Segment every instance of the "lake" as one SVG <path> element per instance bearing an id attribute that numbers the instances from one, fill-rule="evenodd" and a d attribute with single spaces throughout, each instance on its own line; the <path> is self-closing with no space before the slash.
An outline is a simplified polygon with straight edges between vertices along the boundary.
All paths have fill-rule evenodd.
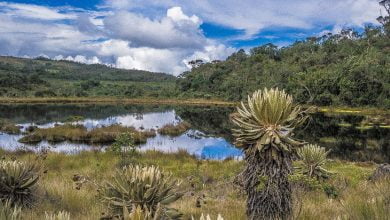
<path id="1" fill-rule="evenodd" d="M 171 137 L 158 134 L 154 137 L 148 138 L 146 143 L 140 146 L 140 150 L 157 150 L 167 152 L 174 152 L 183 149 L 199 158 L 222 160 L 228 158 L 242 159 L 242 151 L 234 147 L 230 130 L 232 126 L 229 120 L 229 116 L 235 109 L 231 107 L 199 106 L 142 105 L 114 104 L 1 104 L 0 109 L 0 118 L 7 119 L 20 126 L 22 131 L 32 124 L 42 128 L 48 128 L 65 122 L 69 117 L 82 115 L 82 119 L 75 123 L 84 125 L 88 129 L 116 124 L 132 127 L 141 130 L 157 129 L 168 124 L 176 124 L 182 121 L 187 121 L 192 125 L 191 129 L 177 137 Z M 311 143 L 316 143 L 331 150 L 330 157 L 353 161 L 372 161 L 380 163 L 390 161 L 390 149 L 389 145 L 390 131 L 388 124 L 388 115 L 382 116 L 374 116 L 316 113 L 311 115 L 309 122 L 306 126 L 295 130 L 295 137 Z M 13 135 L 0 133 L 0 147 L 7 150 L 28 150 L 39 151 L 43 149 L 71 154 L 86 150 L 105 150 L 107 145 L 93 145 L 73 143 L 67 141 L 55 144 L 45 141 L 32 145 L 17 142 L 23 135 Z"/>

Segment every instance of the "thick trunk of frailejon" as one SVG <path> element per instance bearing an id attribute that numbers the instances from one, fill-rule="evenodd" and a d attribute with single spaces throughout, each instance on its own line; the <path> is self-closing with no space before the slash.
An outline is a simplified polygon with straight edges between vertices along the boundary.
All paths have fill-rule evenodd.
<path id="1" fill-rule="evenodd" d="M 283 152 L 274 152 L 273 156 L 271 150 L 267 150 L 266 152 L 259 153 L 258 151 L 249 153 L 248 152 L 245 158 L 247 162 L 246 167 L 242 174 L 243 180 L 242 184 L 247 194 L 247 213 L 248 219 L 255 220 L 261 219 L 270 220 L 278 219 L 283 220 L 290 219 L 292 212 L 292 206 L 291 195 L 292 193 L 291 186 L 288 179 L 292 171 L 292 162 L 290 154 L 283 155 Z"/>

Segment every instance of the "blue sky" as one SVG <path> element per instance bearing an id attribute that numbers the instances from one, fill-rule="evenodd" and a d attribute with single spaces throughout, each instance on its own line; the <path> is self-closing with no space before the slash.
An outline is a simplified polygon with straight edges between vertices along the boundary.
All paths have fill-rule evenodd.
<path id="1" fill-rule="evenodd" d="M 177 75 L 189 68 L 186 64 L 189 60 L 198 59 L 209 61 L 216 59 L 224 59 L 233 52 L 240 48 L 246 49 L 268 43 L 272 43 L 279 46 L 287 46 L 292 43 L 310 36 L 320 36 L 329 32 L 336 33 L 345 27 L 360 29 L 367 24 L 377 24 L 375 19 L 380 14 L 380 8 L 377 0 L 255 0 L 201 0 L 197 1 L 189 0 L 90 0 L 86 1 L 76 0 L 20 0 L 0 1 L 0 55 L 27 57 L 46 56 L 52 59 L 63 59 L 86 63 L 99 63 L 108 64 L 119 68 L 138 69 L 171 73 Z"/>

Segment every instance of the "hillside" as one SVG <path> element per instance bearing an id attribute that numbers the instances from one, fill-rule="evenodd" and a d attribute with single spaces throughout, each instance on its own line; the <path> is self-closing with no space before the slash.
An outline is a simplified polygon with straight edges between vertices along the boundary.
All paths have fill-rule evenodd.
<path id="1" fill-rule="evenodd" d="M 281 48 L 269 44 L 254 48 L 247 53 L 243 50 L 234 53 L 224 61 L 203 64 L 181 75 L 178 85 L 181 95 L 189 97 L 205 98 L 214 97 L 226 100 L 238 101 L 246 97 L 248 93 L 263 87 L 277 87 L 285 89 L 295 97 L 299 102 L 304 103 L 308 102 L 318 105 L 367 106 L 390 107 L 390 44 L 389 27 L 367 27 L 362 34 L 350 29 L 343 30 L 340 34 L 328 34 L 321 37 L 313 37 L 297 42 L 290 46 Z"/>
<path id="2" fill-rule="evenodd" d="M 56 61 L 43 58 L 30 59 L 0 56 L 0 96 L 17 96 L 19 97 L 32 96 L 124 96 L 135 97 L 141 95 L 146 95 L 157 96 L 161 95 L 155 90 L 168 89 L 174 86 L 175 77 L 167 74 L 136 70 L 128 70 L 112 68 L 104 65 L 96 64 L 90 65 L 67 61 Z"/>

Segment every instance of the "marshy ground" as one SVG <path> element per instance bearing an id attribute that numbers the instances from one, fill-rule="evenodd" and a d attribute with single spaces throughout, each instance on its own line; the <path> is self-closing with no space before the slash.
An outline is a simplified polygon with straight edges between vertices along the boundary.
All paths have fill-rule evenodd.
<path id="1" fill-rule="evenodd" d="M 5 158 L 11 158 L 26 161 L 40 161 L 45 172 L 39 180 L 36 200 L 32 208 L 23 209 L 23 216 L 27 219 L 43 219 L 46 212 L 50 213 L 65 210 L 71 214 L 71 219 L 97 219 L 107 211 L 97 197 L 97 189 L 94 183 L 98 184 L 111 179 L 114 170 L 128 164 L 156 165 L 166 172 L 171 172 L 174 178 L 179 179 L 181 183 L 176 190 L 186 192 L 184 196 L 172 205 L 184 214 L 184 220 L 193 216 L 198 217 L 203 213 L 209 213 L 214 219 L 219 213 L 226 219 L 246 219 L 245 210 L 245 195 L 232 183 L 235 177 L 242 169 L 245 162 L 233 160 L 215 161 L 199 160 L 184 151 L 170 154 L 153 151 L 149 151 L 132 155 L 120 154 L 109 152 L 84 152 L 74 155 L 69 155 L 57 153 L 37 154 L 22 151 L 10 152 L 4 152 L 0 154 Z M 357 163 L 333 160 L 326 165 L 326 169 L 333 173 L 330 179 L 320 182 L 298 176 L 294 177 L 295 189 L 294 211 L 297 219 L 385 219 L 389 217 L 390 195 L 389 181 L 385 180 L 374 182 L 367 180 L 378 165 L 371 163 Z M 90 180 L 80 187 L 73 180 L 75 175 L 81 176 Z"/>

